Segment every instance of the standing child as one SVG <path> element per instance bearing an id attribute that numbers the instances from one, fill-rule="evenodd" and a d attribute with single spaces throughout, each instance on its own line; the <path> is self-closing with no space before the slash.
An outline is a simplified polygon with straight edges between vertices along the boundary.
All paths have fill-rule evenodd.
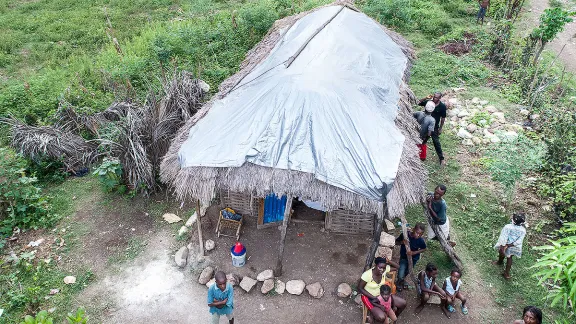
<path id="1" fill-rule="evenodd" d="M 380 288 L 380 294 L 377 298 L 377 302 L 373 303 L 373 306 L 381 309 L 386 315 L 385 319 L 384 324 L 389 324 L 392 319 L 392 323 L 396 322 L 397 318 L 395 313 L 393 309 L 394 307 L 394 303 L 393 299 L 391 295 L 391 287 L 387 285 L 382 285 Z"/>
<path id="2" fill-rule="evenodd" d="M 418 274 L 418 292 L 421 299 L 420 305 L 414 310 L 417 315 L 424 307 L 428 301 L 431 295 L 437 295 L 443 300 L 447 299 L 446 298 L 445 292 L 437 285 L 435 280 L 437 276 L 438 272 L 437 268 L 433 263 L 428 263 L 425 269 Z M 443 307 L 442 309 L 445 315 L 449 318 L 450 316 L 448 311 Z"/>
<path id="3" fill-rule="evenodd" d="M 218 324 L 221 315 L 225 315 L 229 321 L 229 324 L 234 324 L 233 307 L 233 286 L 229 283 L 227 283 L 227 279 L 225 273 L 219 270 L 215 275 L 215 283 L 211 285 L 208 291 L 208 305 L 210 308 L 210 312 L 212 315 L 212 324 Z"/>
<path id="4" fill-rule="evenodd" d="M 411 256 L 414 268 L 422 253 L 426 250 L 427 246 L 422 236 L 424 232 L 424 227 L 421 223 L 417 223 L 412 230 L 407 232 L 408 236 L 407 241 L 402 233 L 396 240 L 396 245 L 401 245 L 398 275 L 397 290 L 400 291 L 408 287 L 404 283 L 405 277 L 409 274 L 408 269 L 408 256 Z M 407 251 L 405 245 L 409 245 L 411 251 Z"/>
<path id="5" fill-rule="evenodd" d="M 510 272 L 512 264 L 512 257 L 515 256 L 520 258 L 522 254 L 522 248 L 523 240 L 526 234 L 526 228 L 524 227 L 526 216 L 523 212 L 513 214 L 512 223 L 505 225 L 500 234 L 498 241 L 494 247 L 499 253 L 499 257 L 498 261 L 493 261 L 493 264 L 498 265 L 502 265 L 505 257 L 507 259 L 505 271 L 502 274 L 506 280 L 511 278 Z"/>
<path id="6" fill-rule="evenodd" d="M 465 305 L 467 300 L 461 292 L 460 290 L 462 283 L 460 279 L 461 277 L 461 271 L 458 269 L 453 269 L 451 272 L 450 277 L 446 278 L 443 285 L 443 289 L 446 295 L 446 301 L 443 301 L 443 306 L 451 313 L 455 312 L 454 306 L 456 299 L 461 299 L 461 310 L 464 315 L 468 315 L 468 310 Z"/>

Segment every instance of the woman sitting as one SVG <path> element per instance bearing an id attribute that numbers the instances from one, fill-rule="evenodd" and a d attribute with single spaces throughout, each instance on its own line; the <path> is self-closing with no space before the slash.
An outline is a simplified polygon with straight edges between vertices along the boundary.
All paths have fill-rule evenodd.
<path id="1" fill-rule="evenodd" d="M 374 307 L 374 304 L 379 304 L 378 296 L 381 296 L 380 287 L 387 284 L 386 281 L 386 275 L 391 269 L 390 265 L 398 270 L 399 265 L 391 261 L 387 261 L 385 258 L 379 257 L 374 260 L 374 267 L 363 273 L 358 283 L 358 291 L 362 294 L 361 298 L 363 303 L 370 312 L 373 323 L 385 323 L 388 317 L 385 311 L 380 307 Z M 397 317 L 399 316 L 406 306 L 406 301 L 402 298 L 395 295 L 391 295 L 392 300 L 391 307 Z"/>

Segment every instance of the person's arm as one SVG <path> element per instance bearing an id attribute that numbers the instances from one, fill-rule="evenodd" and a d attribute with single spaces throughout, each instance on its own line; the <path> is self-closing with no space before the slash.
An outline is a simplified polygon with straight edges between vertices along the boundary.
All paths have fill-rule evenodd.
<path id="1" fill-rule="evenodd" d="M 214 297 L 213 290 L 213 288 L 209 288 L 208 293 L 207 301 L 209 307 L 217 307 L 223 305 L 222 301 L 216 301 Z"/>
<path id="2" fill-rule="evenodd" d="M 370 299 L 370 301 L 374 303 L 374 299 L 378 300 L 377 299 L 377 296 L 374 296 L 367 291 L 365 289 L 366 283 L 367 282 L 362 279 L 360 279 L 357 286 L 359 292 L 364 295 Z"/>
<path id="3" fill-rule="evenodd" d="M 418 104 L 420 106 L 425 106 L 428 101 L 430 100 L 430 96 L 427 97 L 422 99 L 421 99 Z"/>
<path id="4" fill-rule="evenodd" d="M 452 295 L 450 295 L 447 291 L 447 280 L 444 280 L 444 281 L 442 288 L 443 292 L 444 290 L 445 295 L 452 297 Z"/>
<path id="5" fill-rule="evenodd" d="M 233 295 L 233 289 L 231 284 L 228 288 L 229 290 L 228 296 L 227 296 L 225 305 L 228 307 L 233 307 L 234 296 Z"/>
<path id="6" fill-rule="evenodd" d="M 437 214 L 432 207 L 432 200 L 431 198 L 428 202 L 428 209 L 430 213 L 430 214 L 435 221 L 440 221 L 440 220 Z"/>
<path id="7" fill-rule="evenodd" d="M 442 132 L 445 121 L 445 117 L 441 117 L 440 122 L 439 128 L 438 130 L 438 134 L 442 134 L 440 133 Z"/>
<path id="8" fill-rule="evenodd" d="M 391 260 L 387 260 L 387 262 L 386 263 L 392 267 L 390 268 L 395 268 L 396 270 L 399 269 L 399 264 Z"/>
<path id="9" fill-rule="evenodd" d="M 432 289 L 433 293 L 437 295 L 442 299 L 446 299 L 445 291 L 438 286 L 435 281 L 435 279 L 434 277 L 432 284 Z"/>

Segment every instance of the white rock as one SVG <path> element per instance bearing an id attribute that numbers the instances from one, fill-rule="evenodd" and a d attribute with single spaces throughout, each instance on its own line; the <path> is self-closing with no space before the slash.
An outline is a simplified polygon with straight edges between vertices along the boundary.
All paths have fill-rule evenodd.
<path id="1" fill-rule="evenodd" d="M 460 102 L 458 98 L 450 98 L 449 100 L 448 98 L 448 103 L 452 104 L 453 105 L 459 104 Z"/>
<path id="2" fill-rule="evenodd" d="M 503 112 L 496 112 L 492 114 L 499 122 L 504 123 L 505 123 L 506 120 Z"/>
<path id="3" fill-rule="evenodd" d="M 276 280 L 275 287 L 275 292 L 278 294 L 282 294 L 284 293 L 286 288 L 286 284 L 282 281 L 280 280 Z"/>
<path id="4" fill-rule="evenodd" d="M 455 92 L 461 92 L 466 91 L 466 88 L 464 87 L 455 87 L 457 88 L 453 88 L 451 89 Z"/>
<path id="5" fill-rule="evenodd" d="M 468 146 L 473 146 L 474 144 L 472 140 L 470 139 L 464 139 L 462 142 L 463 145 Z"/>
<path id="6" fill-rule="evenodd" d="M 476 115 L 478 112 L 479 114 L 479 109 L 478 109 L 475 108 L 471 109 L 468 111 L 471 116 Z"/>
<path id="7" fill-rule="evenodd" d="M 386 230 L 389 231 L 393 231 L 395 228 L 394 224 L 391 221 L 387 219 L 385 219 Z"/>
<path id="8" fill-rule="evenodd" d="M 237 286 L 240 281 L 238 276 L 232 273 L 226 275 L 227 281 L 228 282 L 233 286 Z"/>
<path id="9" fill-rule="evenodd" d="M 482 144 L 482 139 L 481 139 L 478 137 L 473 137 L 472 140 L 472 142 L 476 145 Z"/>
<path id="10" fill-rule="evenodd" d="M 210 87 L 209 84 L 202 80 L 199 80 L 198 84 L 202 90 L 203 92 L 207 93 L 210 91 Z"/>
<path id="11" fill-rule="evenodd" d="M 197 214 L 195 211 L 190 218 L 186 221 L 185 226 L 188 227 L 192 227 L 197 220 Z"/>
<path id="12" fill-rule="evenodd" d="M 183 226 L 179 229 L 178 234 L 178 236 L 182 236 L 187 233 L 189 229 L 187 228 L 189 227 Z"/>
<path id="13" fill-rule="evenodd" d="M 450 120 L 452 121 L 449 122 L 450 126 L 454 127 L 458 126 L 458 123 L 455 121 Z"/>
<path id="14" fill-rule="evenodd" d="M 203 284 L 204 285 L 211 280 L 214 274 L 214 268 L 210 266 L 209 266 L 205 268 L 204 268 L 200 275 L 198 279 L 199 284 Z"/>
<path id="15" fill-rule="evenodd" d="M 460 113 L 460 109 L 456 108 L 455 109 L 451 109 L 447 111 L 447 116 L 450 117 L 456 116 Z"/>
<path id="16" fill-rule="evenodd" d="M 337 291 L 337 296 L 342 298 L 346 298 L 350 296 L 352 294 L 352 290 L 350 286 L 346 283 L 342 283 L 338 286 Z"/>
<path id="17" fill-rule="evenodd" d="M 240 283 L 240 286 L 244 291 L 249 292 L 255 286 L 258 281 L 245 275 Z"/>
<path id="18" fill-rule="evenodd" d="M 298 295 L 302 294 L 303 291 L 306 286 L 305 282 L 301 280 L 291 280 L 286 283 L 286 291 L 291 294 L 294 295 Z"/>
<path id="19" fill-rule="evenodd" d="M 471 115 L 470 114 L 468 111 L 463 109 L 464 110 L 462 110 L 456 115 L 460 118 L 467 116 Z"/>
<path id="20" fill-rule="evenodd" d="M 485 105 L 486 105 L 490 102 L 487 100 L 483 100 L 479 101 L 479 104 L 484 106 Z"/>
<path id="21" fill-rule="evenodd" d="M 524 116 L 528 116 L 530 115 L 530 111 L 526 109 L 521 109 L 520 112 L 520 114 Z"/>
<path id="22" fill-rule="evenodd" d="M 76 281 L 76 277 L 74 276 L 67 276 L 63 279 L 65 284 L 74 284 Z"/>
<path id="23" fill-rule="evenodd" d="M 383 246 L 379 246 L 376 252 L 376 257 L 383 257 L 387 259 L 385 260 L 391 260 L 392 258 L 393 252 L 391 248 L 389 247 Z"/>
<path id="24" fill-rule="evenodd" d="M 269 292 L 274 289 L 274 279 L 266 279 L 263 283 L 261 290 L 262 294 L 266 294 Z"/>
<path id="25" fill-rule="evenodd" d="M 518 137 L 518 133 L 517 133 L 513 131 L 507 131 L 502 133 L 502 137 L 508 140 L 514 140 Z"/>
<path id="26" fill-rule="evenodd" d="M 491 105 L 489 105 L 484 108 L 484 110 L 485 110 L 490 113 L 494 113 L 498 111 L 495 106 Z"/>
<path id="27" fill-rule="evenodd" d="M 213 278 L 209 280 L 205 285 L 208 289 L 209 288 L 214 284 L 215 284 L 216 280 L 215 282 L 215 278 Z"/>
<path id="28" fill-rule="evenodd" d="M 390 247 L 394 247 L 395 245 L 395 237 L 385 232 L 382 232 L 380 238 L 379 244 L 382 246 Z"/>
<path id="29" fill-rule="evenodd" d="M 182 268 L 182 267 L 186 266 L 188 254 L 189 252 L 188 248 L 185 246 L 183 246 L 176 252 L 175 257 L 175 261 L 178 266 Z"/>
<path id="30" fill-rule="evenodd" d="M 468 132 L 473 133 L 479 128 L 475 125 L 476 124 L 471 123 L 466 127 L 466 128 Z"/>
<path id="31" fill-rule="evenodd" d="M 483 144 L 487 144 L 491 143 L 490 139 L 488 138 L 483 138 L 482 141 Z"/>
<path id="32" fill-rule="evenodd" d="M 530 116 L 530 120 L 536 120 L 540 118 L 540 115 L 538 114 L 533 114 Z"/>
<path id="33" fill-rule="evenodd" d="M 498 136 L 494 136 L 490 138 L 490 140 L 492 143 L 496 143 L 500 142 L 500 140 Z"/>
<path id="34" fill-rule="evenodd" d="M 486 129 L 484 129 L 483 132 L 484 137 L 488 138 L 492 138 L 490 137 L 496 136 L 488 130 Z"/>
<path id="35" fill-rule="evenodd" d="M 471 139 L 473 136 L 467 131 L 463 128 L 460 128 L 457 134 L 458 137 L 465 139 Z"/>
<path id="36" fill-rule="evenodd" d="M 312 284 L 306 286 L 306 289 L 311 297 L 318 299 L 322 297 L 324 294 L 324 290 L 322 286 L 319 282 L 316 282 Z"/>
<path id="37" fill-rule="evenodd" d="M 265 280 L 274 278 L 273 270 L 269 269 L 263 271 L 258 274 L 257 279 L 259 281 L 265 281 Z"/>
<path id="38" fill-rule="evenodd" d="M 215 242 L 212 240 L 210 239 L 205 242 L 205 247 L 206 251 L 210 251 L 214 249 L 215 247 Z"/>
<path id="39" fill-rule="evenodd" d="M 163 215 L 163 219 L 167 222 L 171 224 L 171 223 L 175 223 L 181 221 L 182 221 L 182 219 L 176 215 L 171 213 L 167 213 Z"/>
<path id="40" fill-rule="evenodd" d="M 459 122 L 460 127 L 465 128 L 467 127 L 469 123 L 468 122 L 467 120 L 463 119 Z"/>
<path id="41" fill-rule="evenodd" d="M 475 104 L 476 104 L 480 103 L 480 99 L 476 97 L 475 97 L 470 101 Z"/>

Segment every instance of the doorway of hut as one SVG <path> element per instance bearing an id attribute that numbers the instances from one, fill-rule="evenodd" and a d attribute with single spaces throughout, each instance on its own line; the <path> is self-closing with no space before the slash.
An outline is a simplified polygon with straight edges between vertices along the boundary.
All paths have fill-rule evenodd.
<path id="1" fill-rule="evenodd" d="M 287 202 L 287 196 L 278 196 L 273 193 L 259 199 L 258 218 L 258 229 L 281 225 L 284 217 L 284 213 Z M 321 209 L 323 209 L 321 204 L 316 202 L 308 201 L 297 198 L 292 198 L 290 216 L 290 221 L 296 223 L 308 223 L 325 224 L 326 212 Z"/>
<path id="2" fill-rule="evenodd" d="M 294 198 L 292 202 L 292 216 L 291 220 L 294 222 L 309 223 L 313 223 L 324 224 L 326 216 L 326 212 L 322 210 L 321 204 L 314 202 L 301 200 L 300 198 Z"/>

